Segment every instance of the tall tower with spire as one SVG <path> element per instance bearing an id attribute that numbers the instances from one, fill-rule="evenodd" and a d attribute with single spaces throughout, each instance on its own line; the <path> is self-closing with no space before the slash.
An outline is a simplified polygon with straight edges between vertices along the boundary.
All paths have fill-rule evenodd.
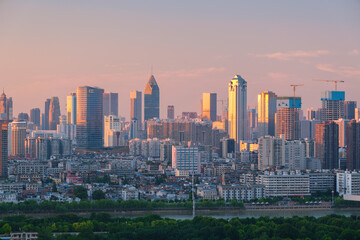
<path id="1" fill-rule="evenodd" d="M 159 118 L 159 110 L 160 102 L 159 104 L 160 97 L 160 93 L 158 85 L 153 75 L 151 75 L 145 87 L 144 94 L 144 120 L 146 120 L 154 118 Z"/>

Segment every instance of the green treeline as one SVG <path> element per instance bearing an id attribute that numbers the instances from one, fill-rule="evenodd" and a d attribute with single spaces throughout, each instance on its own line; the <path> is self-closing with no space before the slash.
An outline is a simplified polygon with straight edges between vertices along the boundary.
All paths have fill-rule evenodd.
<path id="1" fill-rule="evenodd" d="M 30 200 L 18 203 L 0 203 L 0 213 L 18 213 L 16 212 L 24 213 L 53 212 L 64 213 L 70 211 L 105 210 L 150 210 L 167 208 L 192 209 L 192 201 L 156 201 L 134 200 L 129 200 L 125 201 L 119 200 L 114 200 L 102 199 L 100 200 L 91 201 L 83 200 L 78 202 L 74 201 L 70 202 L 44 201 L 39 203 L 33 200 Z M 225 207 L 225 203 L 224 200 L 218 200 L 214 201 L 208 200 L 201 200 L 196 202 L 196 208 L 214 208 Z M 233 207 L 243 207 L 243 203 L 239 202 L 239 204 L 236 200 L 229 203 Z"/>
<path id="2" fill-rule="evenodd" d="M 140 239 L 138 240 L 151 239 L 161 240 L 170 239 L 191 239 L 195 240 L 206 239 L 214 240 L 219 239 L 301 239 L 308 240 L 312 239 L 317 240 L 345 239 L 360 239 L 360 221 L 357 216 L 347 217 L 336 215 L 330 215 L 318 218 L 312 217 L 273 218 L 267 217 L 239 219 L 240 218 L 234 218 L 230 220 L 198 216 L 191 220 L 183 220 L 163 219 L 157 215 L 149 215 L 145 217 L 129 218 L 112 218 L 109 214 L 103 213 L 92 213 L 89 218 L 80 217 L 73 214 L 62 215 L 40 219 L 27 217 L 23 215 L 19 215 L 4 217 L 0 224 L 0 232 L 5 235 L 12 231 L 35 231 L 39 233 L 39 240 L 55 239 L 62 240 L 91 240 Z M 70 235 L 71 232 L 77 232 L 79 235 Z"/>

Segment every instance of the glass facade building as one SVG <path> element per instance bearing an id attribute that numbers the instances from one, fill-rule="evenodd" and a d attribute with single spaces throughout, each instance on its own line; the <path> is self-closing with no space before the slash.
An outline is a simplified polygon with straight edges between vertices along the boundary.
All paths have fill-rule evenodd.
<path id="1" fill-rule="evenodd" d="M 159 107 L 160 103 L 159 102 L 160 98 L 159 94 L 160 94 L 159 88 L 155 79 L 153 75 L 152 75 L 147 83 L 145 87 L 144 96 L 144 120 L 152 119 L 155 118 L 159 118 Z"/>
<path id="2" fill-rule="evenodd" d="M 83 148 L 99 148 L 103 146 L 103 106 L 103 96 L 104 90 L 99 88 L 86 86 L 82 86 L 77 88 L 77 141 L 78 147 Z"/>

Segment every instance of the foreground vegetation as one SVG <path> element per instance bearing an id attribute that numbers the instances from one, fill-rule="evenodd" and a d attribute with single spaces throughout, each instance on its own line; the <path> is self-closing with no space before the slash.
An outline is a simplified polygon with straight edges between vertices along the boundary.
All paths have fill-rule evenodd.
<path id="1" fill-rule="evenodd" d="M 21 215 L 6 217 L 0 222 L 0 232 L 5 235 L 12 231 L 35 231 L 39 233 L 39 240 L 55 239 L 62 240 L 93 240 L 97 239 L 101 240 L 126 239 L 155 239 L 159 240 L 166 239 L 236 239 L 304 239 L 308 240 L 312 239 L 316 240 L 339 239 L 360 239 L 360 221 L 356 216 L 350 217 L 331 215 L 319 218 L 310 217 L 274 218 L 265 217 L 240 219 L 236 218 L 229 220 L 206 217 L 196 217 L 192 220 L 183 220 L 163 219 L 157 215 L 150 215 L 145 217 L 129 218 L 111 218 L 109 214 L 101 213 L 97 214 L 93 213 L 89 218 L 80 217 L 72 214 L 62 215 L 54 217 L 40 219 L 32 218 Z M 71 235 L 70 232 L 77 232 L 79 235 Z"/>

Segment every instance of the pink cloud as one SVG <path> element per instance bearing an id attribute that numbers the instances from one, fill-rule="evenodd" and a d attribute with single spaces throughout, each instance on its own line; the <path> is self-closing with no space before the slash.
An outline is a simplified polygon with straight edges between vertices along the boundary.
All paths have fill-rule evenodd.
<path id="1" fill-rule="evenodd" d="M 352 56 L 356 56 L 359 55 L 359 51 L 356 49 L 351 50 L 353 51 L 348 52 L 348 55 Z"/>
<path id="2" fill-rule="evenodd" d="M 273 79 L 284 79 L 288 78 L 288 75 L 284 73 L 276 72 L 270 72 L 266 75 L 269 75 L 267 76 Z"/>
<path id="3" fill-rule="evenodd" d="M 318 64 L 316 67 L 317 69 L 321 71 L 333 73 L 337 74 L 341 76 L 346 76 L 348 77 L 360 75 L 360 69 L 350 66 L 345 66 L 335 67 L 330 64 Z"/>
<path id="4" fill-rule="evenodd" d="M 267 54 L 258 54 L 254 55 L 257 57 L 261 57 L 271 59 L 281 60 L 285 61 L 290 60 L 296 58 L 307 58 L 311 57 L 311 58 L 315 57 L 319 57 L 323 55 L 328 55 L 330 52 L 326 50 L 309 51 L 305 51 L 300 50 L 296 51 L 282 52 L 278 52 Z"/>

